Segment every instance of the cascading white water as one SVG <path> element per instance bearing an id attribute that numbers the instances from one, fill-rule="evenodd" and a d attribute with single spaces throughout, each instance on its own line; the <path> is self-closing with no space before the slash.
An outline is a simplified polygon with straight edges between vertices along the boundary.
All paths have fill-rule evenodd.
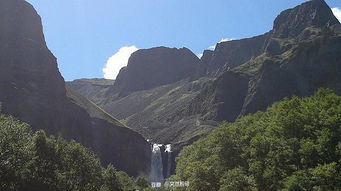
<path id="1" fill-rule="evenodd" d="M 151 171 L 150 178 L 152 182 L 161 182 L 164 180 L 163 173 L 163 168 L 162 157 L 160 147 L 163 145 L 157 144 L 153 144 L 152 151 Z"/>
<path id="2" fill-rule="evenodd" d="M 165 152 L 169 153 L 168 154 L 167 165 L 167 172 L 166 177 L 170 177 L 171 173 L 171 144 L 167 144 L 166 147 Z"/>

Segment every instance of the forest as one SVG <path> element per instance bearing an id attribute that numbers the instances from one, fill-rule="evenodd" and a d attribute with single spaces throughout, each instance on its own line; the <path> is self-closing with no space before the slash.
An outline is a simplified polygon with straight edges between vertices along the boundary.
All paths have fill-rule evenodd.
<path id="1" fill-rule="evenodd" d="M 314 96 L 303 98 L 293 97 L 274 104 L 264 112 L 259 112 L 243 117 L 234 123 L 224 123 L 210 135 L 187 147 L 182 151 L 177 160 L 176 175 L 171 178 L 191 181 L 189 190 L 218 190 L 231 191 L 235 190 L 246 191 L 268 191 L 277 190 L 298 191 L 302 190 L 336 191 L 341 189 L 341 97 L 326 89 L 320 89 Z"/>

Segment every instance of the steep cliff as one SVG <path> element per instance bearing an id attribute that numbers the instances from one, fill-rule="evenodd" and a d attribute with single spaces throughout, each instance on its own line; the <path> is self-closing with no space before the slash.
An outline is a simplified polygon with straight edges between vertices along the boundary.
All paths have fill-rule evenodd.
<path id="1" fill-rule="evenodd" d="M 127 172 L 132 175 L 148 174 L 150 166 L 150 146 L 139 134 L 129 129 L 85 99 L 77 94 L 69 93 L 69 98 L 66 94 L 65 82 L 58 70 L 56 59 L 46 46 L 42 28 L 41 20 L 39 16 L 32 6 L 23 0 L 1 0 L 0 5 L 0 91 L 1 112 L 12 115 L 21 120 L 31 125 L 34 130 L 43 129 L 49 134 L 60 135 L 68 139 L 74 139 L 82 143 L 93 150 L 100 158 L 103 165 L 111 163 L 119 169 Z"/>
<path id="2" fill-rule="evenodd" d="M 210 75 L 208 76 L 216 77 L 220 76 L 223 72 L 227 71 L 235 67 L 243 64 L 249 60 L 261 54 L 265 47 L 266 40 L 268 39 L 268 32 L 267 34 L 245 39 L 226 41 L 228 42 L 222 42 L 217 44 L 215 49 L 210 55 L 205 56 L 208 52 L 202 57 L 201 61 L 202 65 L 205 69 L 203 75 L 205 76 Z"/>
<path id="3" fill-rule="evenodd" d="M 282 12 L 275 20 L 273 30 L 267 33 L 268 38 L 264 42 L 263 50 L 259 54 L 243 64 L 233 68 L 217 78 L 213 85 L 206 87 L 191 104 L 189 110 L 189 115 L 200 113 L 204 118 L 208 119 L 234 121 L 237 117 L 258 111 L 266 109 L 269 105 L 286 97 L 290 97 L 294 95 L 301 96 L 308 96 L 313 94 L 318 88 L 323 87 L 332 88 L 336 93 L 341 93 L 340 79 L 341 73 L 341 56 L 340 30 L 341 26 L 326 3 L 321 0 L 313 0 L 291 9 Z M 229 59 L 236 60 L 225 54 Z"/>

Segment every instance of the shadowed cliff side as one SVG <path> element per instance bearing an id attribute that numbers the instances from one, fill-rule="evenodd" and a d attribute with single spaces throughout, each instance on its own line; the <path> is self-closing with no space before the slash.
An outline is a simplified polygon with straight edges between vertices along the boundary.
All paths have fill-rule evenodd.
<path id="1" fill-rule="evenodd" d="M 93 150 L 100 158 L 103 165 L 111 163 L 118 169 L 125 171 L 134 176 L 149 173 L 150 163 L 150 146 L 139 134 L 125 127 L 115 119 L 105 113 L 90 102 L 82 98 L 77 94 L 69 93 L 70 98 L 66 96 L 65 82 L 58 70 L 56 59 L 46 46 L 41 23 L 41 19 L 32 6 L 23 0 L 1 0 L 0 5 L 0 91 L 1 112 L 12 115 L 21 120 L 30 124 L 34 130 L 43 129 L 49 134 L 60 135 L 67 139 L 75 139 Z"/>

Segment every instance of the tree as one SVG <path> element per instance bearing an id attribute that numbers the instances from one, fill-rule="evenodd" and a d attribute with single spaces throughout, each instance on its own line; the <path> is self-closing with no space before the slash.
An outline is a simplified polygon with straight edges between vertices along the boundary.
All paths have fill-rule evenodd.
<path id="1" fill-rule="evenodd" d="M 150 187 L 150 183 L 148 182 L 146 178 L 142 177 L 138 177 L 136 180 L 135 185 L 136 183 L 137 189 L 142 190 L 146 189 L 146 188 Z"/>
<path id="2" fill-rule="evenodd" d="M 116 175 L 117 171 L 115 169 L 112 165 L 108 165 L 108 167 L 107 168 L 103 170 L 103 173 L 104 183 L 101 189 L 101 191 L 120 191 L 122 190 L 120 186 L 120 184 Z"/>
<path id="3" fill-rule="evenodd" d="M 23 179 L 25 179 L 25 174 L 28 174 L 29 172 L 27 167 L 32 156 L 33 145 L 32 144 L 32 136 L 27 124 L 22 123 L 12 117 L 8 117 L 0 114 L 0 190 L 6 190 L 10 191 L 14 190 L 18 190 L 19 186 L 24 183 Z"/>
<path id="4" fill-rule="evenodd" d="M 30 130 L 28 125 L 20 122 L 12 117 L 0 115 L 0 190 L 13 191 L 96 191 L 100 190 L 103 191 L 118 191 L 122 190 L 121 185 L 124 182 L 125 189 L 129 186 L 134 187 L 134 180 L 124 173 L 118 172 L 110 165 L 105 170 L 101 166 L 99 160 L 91 151 L 75 141 L 66 141 L 59 137 L 47 136 L 44 131 L 39 131 L 33 134 Z M 121 175 L 121 183 L 117 177 L 117 174 Z"/>
<path id="5" fill-rule="evenodd" d="M 241 190 L 260 190 L 264 191 L 287 190 L 341 190 L 341 163 L 341 97 L 326 89 L 320 89 L 314 96 L 303 98 L 293 97 L 274 104 L 264 112 L 259 112 L 241 118 L 235 122 L 223 124 L 210 135 L 185 148 L 179 155 L 177 162 L 176 177 L 182 180 L 189 180 L 192 190 Z"/>
<path id="6" fill-rule="evenodd" d="M 121 187 L 124 191 L 131 191 L 135 190 L 136 186 L 135 184 L 135 180 L 133 178 L 129 177 L 127 173 L 120 171 L 116 173 L 116 175 L 118 179 L 119 183 Z"/>
<path id="7" fill-rule="evenodd" d="M 223 191 L 237 191 L 235 190 L 242 191 L 252 191 L 254 186 L 254 180 L 246 175 L 244 170 L 240 167 L 236 167 L 238 168 L 235 168 L 226 172 L 223 176 L 220 181 L 220 190 Z"/>

